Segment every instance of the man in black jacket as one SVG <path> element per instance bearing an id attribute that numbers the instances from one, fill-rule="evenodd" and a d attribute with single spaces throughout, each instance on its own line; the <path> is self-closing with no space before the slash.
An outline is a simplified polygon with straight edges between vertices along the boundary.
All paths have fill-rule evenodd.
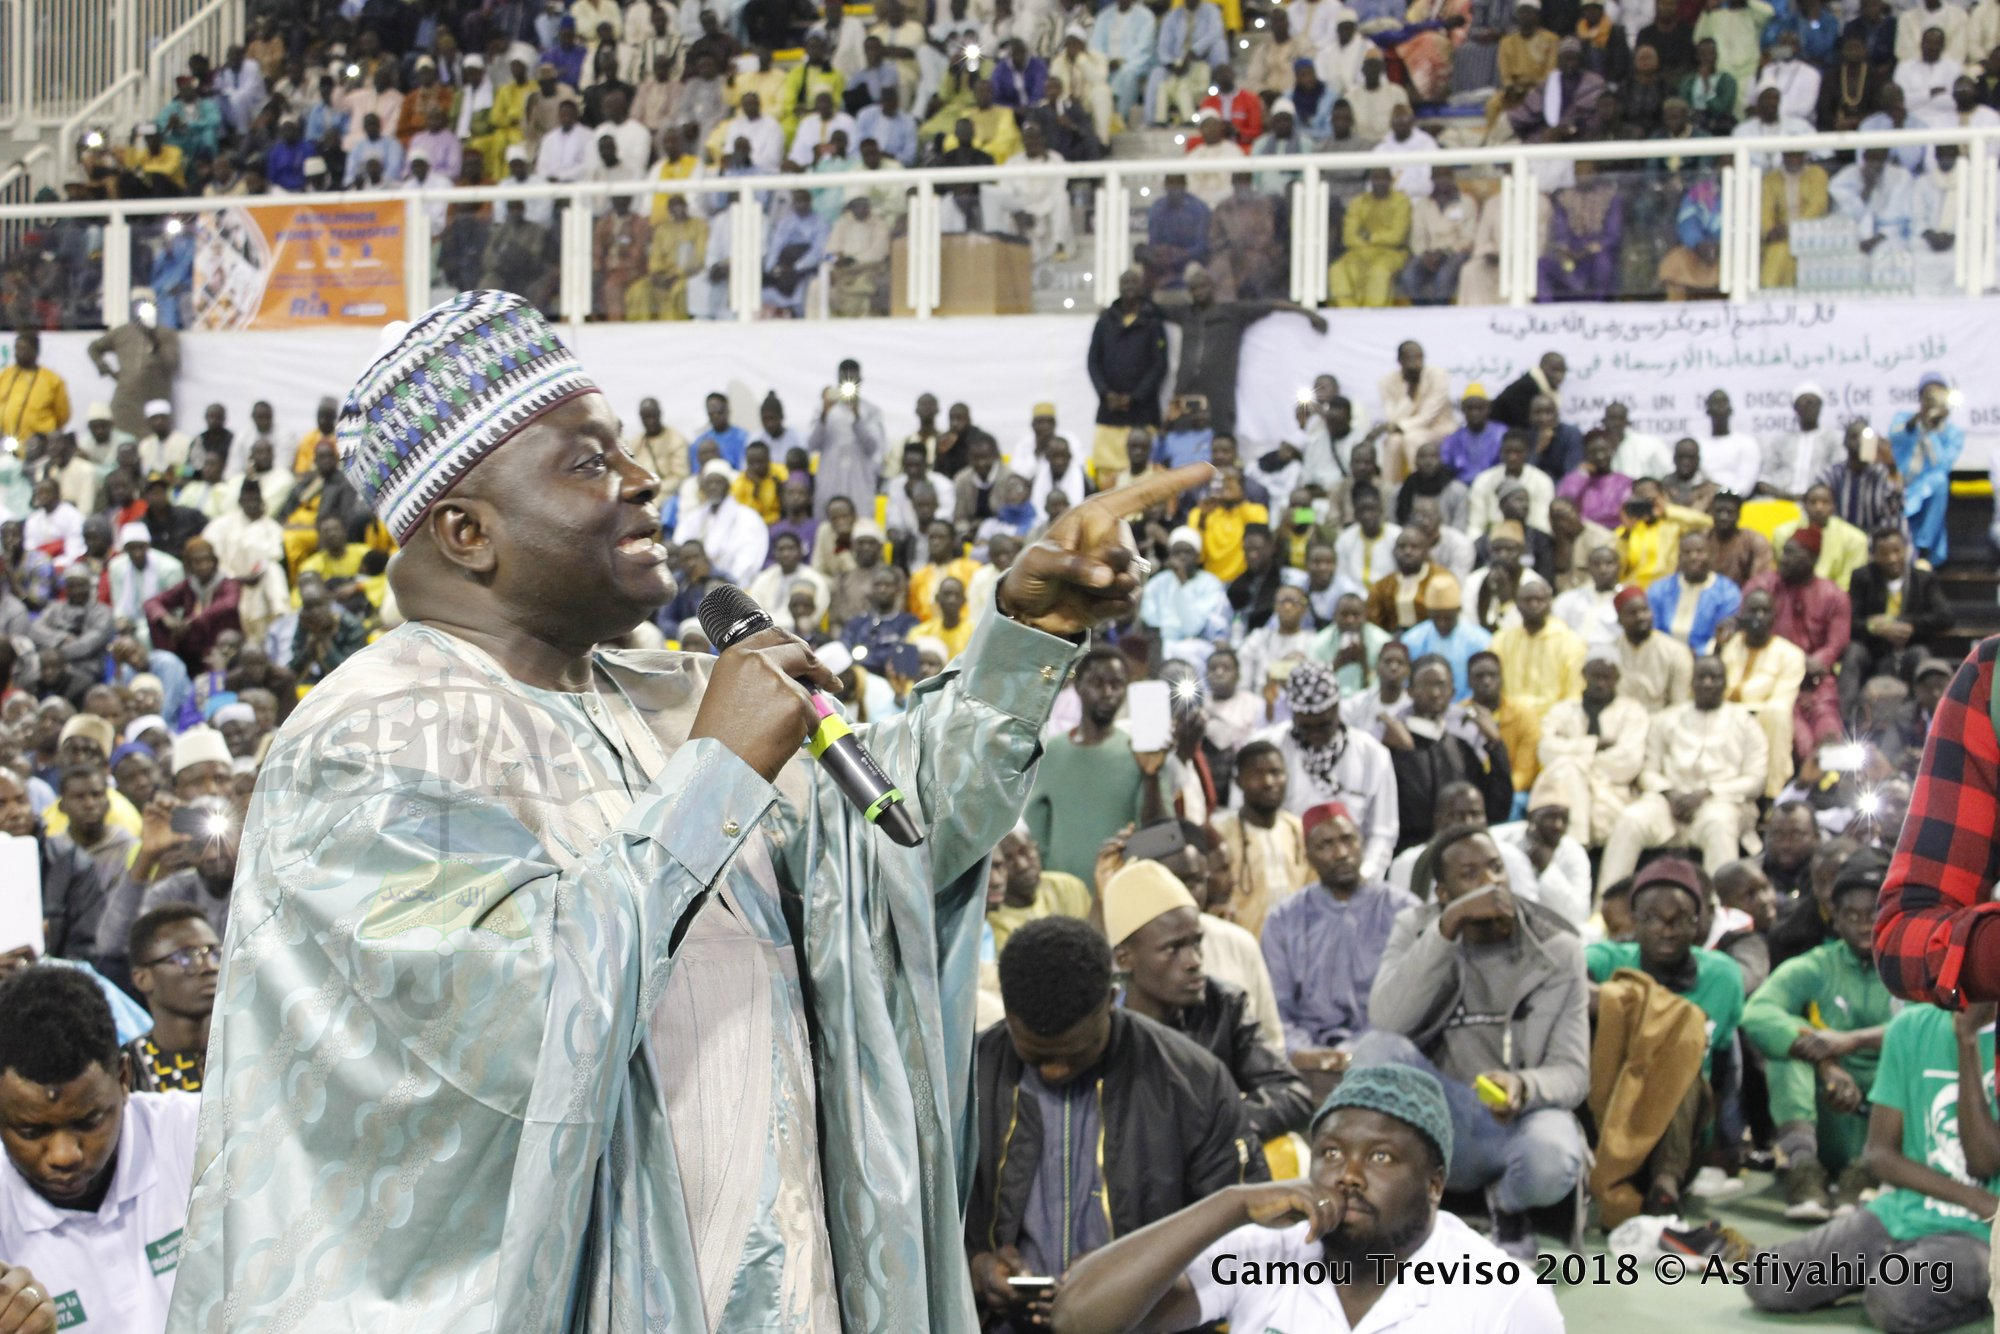
<path id="1" fill-rule="evenodd" d="M 1529 425 L 1530 408 L 1535 398 L 1545 394 L 1556 398 L 1566 375 L 1566 362 L 1561 353 L 1551 351 L 1543 354 L 1537 365 L 1508 384 L 1491 402 L 1489 414 L 1491 419 L 1507 427 L 1526 429 Z"/>
<path id="2" fill-rule="evenodd" d="M 1160 310 L 1147 298 L 1143 271 L 1132 267 L 1119 276 L 1119 298 L 1102 312 L 1094 327 L 1087 358 L 1088 370 L 1099 399 L 1092 455 L 1099 489 L 1110 489 L 1129 466 L 1127 443 L 1133 426 L 1159 426 L 1159 394 L 1169 365 L 1167 342 Z"/>
<path id="3" fill-rule="evenodd" d="M 998 1315 L 1017 1309 L 1008 1277 L 1060 1277 L 1080 1254 L 1156 1221 L 1230 1184 L 1268 1179 L 1268 1171 L 1229 1070 L 1193 1040 L 1112 1004 L 1110 949 L 1096 927 L 1078 918 L 1054 917 L 1027 923 L 1016 931 L 999 957 L 999 980 L 1007 1018 L 979 1035 L 975 1049 L 979 1141 L 965 1234 L 976 1298 Z"/>
<path id="4" fill-rule="evenodd" d="M 1253 1133 L 1262 1141 L 1305 1128 L 1313 1106 L 1306 1084 L 1273 1043 L 1282 1043 L 1283 1034 L 1264 1035 L 1241 989 L 1208 976 L 1204 967 L 1201 913 L 1185 884 L 1158 862 L 1140 861 L 1127 864 L 1105 883 L 1100 893 L 1105 928 L 1118 970 L 1130 978 L 1121 1000 L 1125 1009 L 1190 1036 L 1231 1071 Z"/>
<path id="5" fill-rule="evenodd" d="M 1884 526 L 1871 533 L 1869 563 L 1854 571 L 1850 580 L 1852 639 L 1842 655 L 1838 684 L 1841 716 L 1850 717 L 1868 678 L 1888 674 L 1909 683 L 1919 661 L 1933 653 L 1936 641 L 1950 630 L 1955 617 L 1935 573 L 1909 565 L 1907 542 L 1900 527 Z"/>

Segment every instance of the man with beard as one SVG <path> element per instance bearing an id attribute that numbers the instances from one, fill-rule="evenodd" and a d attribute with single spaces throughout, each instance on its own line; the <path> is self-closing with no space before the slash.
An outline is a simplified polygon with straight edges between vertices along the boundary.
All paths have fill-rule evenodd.
<path id="1" fill-rule="evenodd" d="M 1508 1257 L 1439 1205 L 1454 1146 L 1451 1112 L 1436 1077 L 1404 1065 L 1379 1065 L 1353 1071 L 1317 1111 L 1311 1128 L 1312 1170 L 1307 1179 L 1232 1187 L 1098 1250 L 1077 1264 L 1060 1289 L 1052 1319 L 1057 1334 L 1107 1330 L 1172 1331 L 1226 1319 L 1232 1329 L 1312 1331 L 1409 1326 L 1465 1334 L 1549 1334 L 1564 1327 L 1552 1294 L 1516 1265 L 1493 1277 Z M 1459 1274 L 1485 1266 L 1486 1283 L 1400 1281 L 1399 1262 L 1447 1263 Z"/>
<path id="2" fill-rule="evenodd" d="M 1284 688 L 1292 720 L 1259 730 L 1252 738 L 1274 742 L 1284 759 L 1287 773 L 1284 808 L 1300 816 L 1315 806 L 1338 801 L 1350 812 L 1363 837 L 1362 875 L 1377 880 L 1385 873 L 1397 847 L 1399 820 L 1395 771 L 1386 747 L 1372 736 L 1346 726 L 1342 719 L 1339 687 L 1331 666 L 1308 662 L 1294 669 Z"/>
<path id="3" fill-rule="evenodd" d="M 1265 923 L 1262 944 L 1284 1026 L 1283 1041 L 1300 1070 L 1337 1071 L 1346 1068 L 1346 1053 L 1337 1047 L 1367 1028 L 1367 999 L 1397 914 L 1417 904 L 1411 895 L 1363 874 L 1359 833 L 1345 807 L 1331 802 L 1306 813 L 1306 853 L 1318 880 L 1277 905 Z"/>
<path id="4" fill-rule="evenodd" d="M 1691 698 L 1694 657 L 1687 646 L 1656 629 L 1650 603 L 1644 590 L 1634 585 L 1625 585 L 1612 599 L 1621 633 L 1612 642 L 1621 681 L 1621 693 L 1652 714 Z"/>
<path id="5" fill-rule="evenodd" d="M 1205 966 L 1205 936 L 1201 910 L 1185 885 L 1160 862 L 1130 862 L 1110 877 L 1101 891 L 1105 929 L 1117 969 L 1129 979 L 1121 995 L 1124 1008 L 1192 1038 L 1230 1069 L 1252 1131 L 1260 1141 L 1303 1129 L 1313 1106 L 1304 1081 L 1278 1051 L 1279 1034 L 1264 1035 L 1244 989 L 1209 976 Z"/>
<path id="6" fill-rule="evenodd" d="M 1585 960 L 1594 999 L 1619 971 L 1636 969 L 1661 986 L 1692 1002 L 1704 1017 L 1706 1039 L 1696 1076 L 1676 1098 L 1677 1110 L 1641 1161 L 1633 1184 L 1643 1192 L 1642 1212 L 1651 1215 L 1678 1214 L 1682 1193 L 1697 1167 L 1697 1151 L 1715 1114 L 1715 1096 L 1709 1084 L 1713 1054 L 1732 1044 L 1745 1001 L 1740 970 L 1731 958 L 1695 945 L 1704 906 L 1697 869 L 1688 861 L 1669 857 L 1654 861 L 1640 871 L 1633 884 L 1631 902 L 1636 941 L 1599 941 L 1586 947 Z M 1621 1137 L 1626 1144 L 1633 1142 L 1630 1128 L 1600 1126 L 1600 1142 Z M 1622 1077 L 1594 1068 L 1592 1086 Z M 1603 1195 L 1602 1184 L 1594 1173 L 1593 1193 Z M 1661 1051 L 1661 1067 L 1672 1064 Z"/>
<path id="7" fill-rule="evenodd" d="M 206 1121 L 174 1299 L 176 1329 L 267 1320 L 305 1284 L 306 1256 L 344 1278 L 315 1296 L 315 1323 L 353 1326 L 363 1310 L 394 1310 L 404 1334 L 461 1329 L 472 1299 L 494 1329 L 805 1328 L 969 1334 L 978 1324 L 964 1267 L 925 1261 L 958 1249 L 969 1161 L 971 1022 L 988 854 L 1024 803 L 1043 725 L 1080 638 L 1102 620 L 1131 615 L 1139 587 L 1120 549 L 1123 519 L 1208 479 L 1208 467 L 1175 472 L 1073 508 L 1012 567 L 964 660 L 864 734 L 869 750 L 923 807 L 924 846 L 893 849 L 800 750 L 818 717 L 808 688 L 839 685 L 804 644 L 771 627 L 716 655 L 602 652 L 671 596 L 655 480 L 622 449 L 619 420 L 573 354 L 519 296 L 474 291 L 425 313 L 360 377 L 340 421 L 346 465 L 400 550 L 390 578 L 406 619 L 309 693 L 274 739 L 255 790 L 207 1082 L 233 1090 L 270 1074 L 295 1097 L 280 1106 L 217 1098 Z M 410 1090 L 412 1106 L 364 1099 L 349 1117 L 314 1113 L 356 1088 Z M 434 370 L 466 361 L 509 363 L 510 376 L 442 387 Z M 337 1016 L 365 1003 L 376 1041 L 344 1042 Z M 352 1204 L 340 1215 L 297 1207 L 318 1180 Z M 387 1170 L 401 1177 L 389 1196 L 349 1190 Z M 1234 1174 L 1242 1160 L 1227 1133 L 1212 1147 Z M 384 424 L 422 406 L 421 432 Z M 297 1046 L 300 1018 L 319 1036 Z"/>
<path id="8" fill-rule="evenodd" d="M 1692 700 L 1654 716 L 1649 724 L 1646 757 L 1639 776 L 1640 795 L 1618 816 L 1607 839 L 1599 873 L 1602 888 L 1632 873 L 1643 850 L 1671 844 L 1699 848 L 1706 866 L 1716 868 L 1737 857 L 1742 835 L 1754 827 L 1754 803 L 1765 791 L 1769 748 L 1761 729 L 1742 706 L 1725 700 L 1726 678 L 1722 662 L 1710 656 L 1695 663 Z"/>
<path id="9" fill-rule="evenodd" d="M 1589 1036 L 1581 945 L 1571 924 L 1551 909 L 1514 897 L 1500 843 L 1478 825 L 1460 824 L 1439 833 L 1429 849 L 1435 882 L 1434 901 L 1398 915 L 1369 996 L 1369 1031 L 1352 1044 L 1350 1076 L 1372 1065 L 1415 1066 L 1439 1077 L 1450 1109 L 1456 1148 L 1447 1165 L 1447 1181 L 1455 1192 L 1492 1188 L 1496 1242 L 1517 1259 L 1531 1259 L 1536 1244 L 1526 1211 L 1567 1199 L 1583 1173 L 1588 1150 L 1572 1108 L 1583 1101 L 1589 1088 Z M 1500 1090 L 1505 1100 L 1494 1104 L 1474 1090 L 1480 1080 Z"/>

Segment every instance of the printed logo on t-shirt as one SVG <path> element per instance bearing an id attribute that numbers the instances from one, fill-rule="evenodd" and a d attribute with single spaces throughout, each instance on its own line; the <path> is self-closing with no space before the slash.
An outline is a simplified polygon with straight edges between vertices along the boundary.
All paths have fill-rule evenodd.
<path id="1" fill-rule="evenodd" d="M 65 1330 L 80 1326 L 88 1319 L 77 1291 L 73 1290 L 56 1296 L 54 1300 L 58 1330 Z"/>
<path id="2" fill-rule="evenodd" d="M 176 1229 L 170 1233 L 147 1244 L 145 1250 L 154 1275 L 159 1276 L 177 1268 L 183 1233 L 183 1229 Z"/>
<path id="3" fill-rule="evenodd" d="M 1925 1156 L 1927 1165 L 1954 1180 L 1975 1185 L 1967 1167 L 1958 1126 L 1958 1088 L 1955 1070 L 1926 1069 L 1922 1075 L 1935 1082 L 1926 1120 L 1929 1143 Z M 1978 1215 L 1960 1205 L 1923 1196 L 1920 1205 L 1925 1210 L 1944 1217 L 1977 1222 Z M 1983 1076 L 1989 1100 L 1995 1095 L 1995 1071 L 1989 1068 Z"/>

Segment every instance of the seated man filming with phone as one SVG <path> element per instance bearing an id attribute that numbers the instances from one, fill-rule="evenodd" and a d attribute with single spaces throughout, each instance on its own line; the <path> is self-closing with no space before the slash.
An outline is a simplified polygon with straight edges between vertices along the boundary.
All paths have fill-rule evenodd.
<path id="1" fill-rule="evenodd" d="M 1361 1327 L 1422 1329 L 1464 1334 L 1550 1334 L 1565 1328 L 1550 1289 L 1439 1205 L 1453 1148 L 1452 1117 L 1436 1077 L 1409 1066 L 1383 1065 L 1353 1070 L 1319 1110 L 1312 1124 L 1312 1171 L 1308 1179 L 1231 1187 L 1085 1256 L 1061 1285 L 1051 1322 L 1056 1331 L 1175 1331 L 1225 1319 L 1233 1330 L 1332 1334 Z M 1477 1281 L 1406 1281 L 1398 1276 L 1401 1263 L 1427 1261 L 1471 1272 Z"/>

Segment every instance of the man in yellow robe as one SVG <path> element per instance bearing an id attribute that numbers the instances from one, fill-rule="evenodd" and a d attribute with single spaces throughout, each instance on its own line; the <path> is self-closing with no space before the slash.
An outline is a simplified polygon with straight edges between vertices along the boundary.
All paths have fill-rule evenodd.
<path id="1" fill-rule="evenodd" d="M 1410 199 L 1394 187 L 1392 173 L 1385 168 L 1370 171 L 1367 192 L 1347 204 L 1342 229 L 1345 252 L 1329 269 L 1330 296 L 1336 306 L 1387 307 L 1390 303 L 1394 280 L 1409 258 L 1408 245 L 1412 214 Z"/>
<path id="2" fill-rule="evenodd" d="M 1786 152 L 1781 157 L 1782 169 L 1766 171 L 1762 177 L 1760 234 L 1763 239 L 1760 286 L 1767 289 L 1792 287 L 1796 284 L 1797 266 L 1791 245 L 1790 227 L 1793 223 L 1825 217 L 1830 211 L 1829 179 L 1823 167 L 1809 161 L 1805 152 Z"/>

